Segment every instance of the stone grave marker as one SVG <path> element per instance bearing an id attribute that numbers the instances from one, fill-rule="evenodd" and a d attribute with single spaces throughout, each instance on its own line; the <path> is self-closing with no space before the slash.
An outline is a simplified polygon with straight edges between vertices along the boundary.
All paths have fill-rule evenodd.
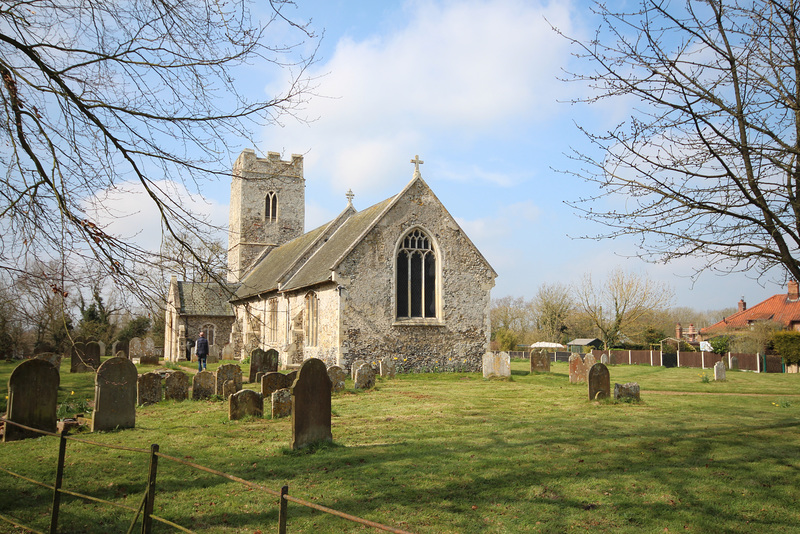
<path id="1" fill-rule="evenodd" d="M 11 373 L 8 384 L 7 419 L 20 424 L 48 432 L 56 432 L 57 423 L 56 418 L 60 377 L 58 369 L 49 361 L 42 359 L 30 359 L 20 363 Z M 10 424 L 6 424 L 2 441 L 13 441 L 42 435 Z"/>
<path id="2" fill-rule="evenodd" d="M 84 343 L 84 363 L 90 367 L 93 371 L 99 368 L 101 360 L 102 348 L 99 342 L 93 341 Z"/>
<path id="3" fill-rule="evenodd" d="M 137 378 L 137 371 L 135 366 L 130 360 L 121 358 L 112 358 L 105 361 L 99 368 L 95 377 L 95 405 L 91 428 L 93 432 L 101 430 L 112 430 L 118 428 L 131 428 L 135 426 Z"/>
<path id="4" fill-rule="evenodd" d="M 157 373 L 153 372 L 149 372 L 138 375 L 137 384 L 137 404 L 141 406 L 155 404 L 162 400 L 162 391 L 161 376 Z"/>
<path id="5" fill-rule="evenodd" d="M 271 394 L 271 413 L 273 418 L 278 418 L 290 416 L 292 412 L 292 397 L 290 388 L 283 388 L 275 391 Z"/>
<path id="6" fill-rule="evenodd" d="M 296 372 L 284 375 L 284 374 L 277 372 L 268 372 L 262 377 L 261 384 L 261 391 L 262 395 L 265 399 L 271 397 L 272 393 L 280 389 L 290 388 L 296 376 Z"/>
<path id="7" fill-rule="evenodd" d="M 39 353 L 39 354 L 35 355 L 35 358 L 47 361 L 54 365 L 55 368 L 60 370 L 60 365 L 62 357 L 61 354 L 50 352 Z"/>
<path id="8" fill-rule="evenodd" d="M 298 373 L 297 379 L 291 389 L 292 401 L 292 449 L 297 450 L 319 441 L 332 441 L 331 424 L 331 384 L 324 361 L 316 358 L 310 358 L 303 363 Z"/>
<path id="9" fill-rule="evenodd" d="M 595 356 L 591 353 L 587 353 L 585 356 L 583 361 L 586 374 L 586 378 L 588 381 L 588 373 L 592 366 L 594 366 L 597 362 Z"/>
<path id="10" fill-rule="evenodd" d="M 250 353 L 250 365 L 248 382 L 257 382 L 256 376 L 258 372 L 265 373 L 266 371 L 266 351 L 260 348 L 257 348 Z"/>
<path id="11" fill-rule="evenodd" d="M 730 369 L 734 370 L 738 370 L 739 369 L 738 362 L 738 357 L 734 356 L 730 356 Z"/>
<path id="12" fill-rule="evenodd" d="M 341 391 L 345 388 L 345 384 L 347 373 L 339 366 L 335 365 L 328 368 L 328 374 L 332 384 L 332 392 L 337 392 Z"/>
<path id="13" fill-rule="evenodd" d="M 234 383 L 234 393 L 242 389 L 242 380 L 243 380 L 241 367 L 237 364 L 229 363 L 220 365 L 216 372 L 216 395 L 224 395 L 223 387 L 226 380 L 232 380 Z"/>
<path id="14" fill-rule="evenodd" d="M 362 359 L 358 359 L 351 363 L 351 378 L 354 382 L 356 378 L 356 373 L 358 369 L 362 364 L 366 363 L 366 361 Z"/>
<path id="15" fill-rule="evenodd" d="M 188 399 L 189 395 L 189 382 L 188 375 L 181 371 L 174 371 L 167 374 L 165 381 L 165 399 L 168 400 L 184 401 Z"/>
<path id="16" fill-rule="evenodd" d="M 229 396 L 229 420 L 239 420 L 246 416 L 263 417 L 263 408 L 264 404 L 263 397 L 257 392 L 250 390 L 241 390 Z"/>
<path id="17" fill-rule="evenodd" d="M 143 344 L 141 339 L 137 337 L 133 337 L 129 342 L 129 349 L 128 351 L 129 359 L 134 360 L 134 359 L 139 360 L 144 354 L 144 349 Z"/>
<path id="18" fill-rule="evenodd" d="M 70 350 L 70 372 L 75 373 L 94 372 L 95 368 L 91 367 L 88 363 L 85 356 L 86 350 L 85 343 L 80 340 L 75 340 Z"/>
<path id="19" fill-rule="evenodd" d="M 236 389 L 236 384 L 234 380 L 228 379 L 223 383 L 222 392 L 222 397 L 225 399 L 229 399 L 231 395 L 232 395 L 240 391 Z"/>
<path id="20" fill-rule="evenodd" d="M 602 363 L 606 365 L 609 365 L 610 361 L 609 355 L 607 353 L 603 353 L 602 355 L 601 353 L 601 358 L 600 363 Z"/>
<path id="21" fill-rule="evenodd" d="M 368 363 L 363 363 L 356 371 L 354 383 L 355 389 L 370 389 L 375 386 L 376 378 L 376 372 L 372 365 Z"/>
<path id="22" fill-rule="evenodd" d="M 396 375 L 396 362 L 391 357 L 387 356 L 380 360 L 379 364 L 379 368 L 380 376 L 390 378 L 394 378 Z"/>
<path id="23" fill-rule="evenodd" d="M 216 390 L 216 378 L 213 372 L 207 371 L 203 371 L 195 374 L 192 381 L 192 400 L 200 400 L 207 399 L 214 395 Z"/>
<path id="24" fill-rule="evenodd" d="M 588 391 L 590 400 L 596 400 L 604 398 L 609 398 L 611 394 L 610 385 L 610 378 L 609 371 L 606 365 L 602 363 L 595 363 L 590 369 L 588 375 Z"/>
<path id="25" fill-rule="evenodd" d="M 255 383 L 260 384 L 262 379 L 265 374 L 264 372 L 257 372 L 255 378 Z"/>
<path id="26" fill-rule="evenodd" d="M 577 383 L 586 382 L 587 374 L 583 361 L 579 354 L 572 354 L 569 359 L 569 379 L 570 383 Z"/>
<path id="27" fill-rule="evenodd" d="M 206 364 L 213 363 L 219 363 L 221 354 L 221 349 L 217 344 L 209 346 L 209 352 L 206 359 Z"/>
<path id="28" fill-rule="evenodd" d="M 614 398 L 617 399 L 631 398 L 637 401 L 641 400 L 640 399 L 640 387 L 638 383 L 634 382 L 631 382 L 620 385 L 622 384 L 615 383 L 614 390 Z"/>
<path id="29" fill-rule="evenodd" d="M 547 353 L 541 352 L 532 352 L 530 356 L 530 372 L 550 372 L 550 360 Z"/>
<path id="30" fill-rule="evenodd" d="M 724 364 L 722 361 L 717 361 L 714 366 L 714 381 L 726 381 L 726 372 Z"/>
<path id="31" fill-rule="evenodd" d="M 224 345 L 221 352 L 221 356 L 222 360 L 234 360 L 234 349 L 233 344 L 229 343 Z"/>
<path id="32" fill-rule="evenodd" d="M 152 338 L 149 337 L 142 340 L 142 354 L 140 358 L 140 364 L 151 365 L 158 365 L 159 361 L 159 358 L 156 352 L 154 342 Z"/>
<path id="33" fill-rule="evenodd" d="M 506 352 L 497 353 L 487 352 L 483 357 L 483 378 L 497 377 L 506 378 L 511 376 L 510 367 L 510 355 Z"/>

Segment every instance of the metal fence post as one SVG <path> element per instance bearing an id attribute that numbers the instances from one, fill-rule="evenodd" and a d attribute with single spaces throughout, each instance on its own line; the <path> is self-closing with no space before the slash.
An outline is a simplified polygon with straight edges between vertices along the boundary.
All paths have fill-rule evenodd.
<path id="1" fill-rule="evenodd" d="M 50 534 L 56 534 L 57 530 L 60 501 L 60 489 L 62 485 L 65 458 L 66 444 L 67 443 L 66 436 L 68 432 L 65 428 L 61 433 L 60 438 L 57 468 L 54 489 L 51 518 L 50 529 Z"/>
<path id="2" fill-rule="evenodd" d="M 288 485 L 284 485 L 281 489 L 280 495 L 279 510 L 279 534 L 286 534 L 287 530 L 287 524 L 288 502 L 283 496 L 288 495 Z"/>
<path id="3" fill-rule="evenodd" d="M 154 503 L 156 478 L 158 459 L 157 453 L 159 449 L 158 444 L 151 444 L 151 450 L 146 499 L 144 509 L 142 525 L 142 534 L 151 534 L 152 530 L 152 520 L 151 515 L 153 511 Z"/>

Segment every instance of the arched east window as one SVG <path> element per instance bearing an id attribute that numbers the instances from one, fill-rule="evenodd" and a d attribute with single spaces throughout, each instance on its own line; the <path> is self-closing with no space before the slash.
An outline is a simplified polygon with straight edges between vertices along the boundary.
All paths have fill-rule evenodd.
<path id="1" fill-rule="evenodd" d="M 430 239 L 423 231 L 416 229 L 405 236 L 397 253 L 396 270 L 396 313 L 398 319 L 407 318 L 435 318 L 437 309 L 436 301 L 437 297 L 436 255 Z"/>
<path id="2" fill-rule="evenodd" d="M 319 304 L 319 300 L 317 296 L 314 292 L 309 292 L 305 298 L 305 344 L 308 346 L 318 346 L 318 317 L 319 313 L 318 308 Z"/>
<path id="3" fill-rule="evenodd" d="M 212 324 L 203 324 L 201 331 L 204 333 L 209 345 L 214 345 L 215 335 L 215 326 Z"/>
<path id="4" fill-rule="evenodd" d="M 277 194 L 271 190 L 265 197 L 265 221 L 272 222 L 277 221 L 278 211 L 278 201 Z"/>

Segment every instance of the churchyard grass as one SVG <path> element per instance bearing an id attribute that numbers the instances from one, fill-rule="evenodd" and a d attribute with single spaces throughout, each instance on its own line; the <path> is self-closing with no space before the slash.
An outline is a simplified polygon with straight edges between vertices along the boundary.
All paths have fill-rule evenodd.
<path id="1" fill-rule="evenodd" d="M 137 409 L 136 429 L 78 435 L 93 441 L 144 448 L 158 442 L 161 451 L 277 489 L 288 482 L 291 494 L 344 512 L 415 532 L 433 533 L 570 532 L 796 532 L 800 519 L 796 496 L 800 466 L 800 375 L 771 375 L 728 371 L 726 383 L 701 383 L 698 369 L 668 369 L 624 365 L 610 366 L 611 382 L 640 382 L 643 403 L 589 402 L 585 385 L 569 385 L 567 363 L 554 363 L 551 373 L 528 374 L 528 361 L 513 361 L 511 380 L 485 380 L 477 373 L 410 374 L 379 382 L 374 390 L 356 393 L 349 389 L 333 397 L 333 446 L 320 448 L 311 454 L 290 452 L 291 419 L 227 421 L 227 402 L 166 402 Z M 276 532 L 277 499 L 204 472 L 161 459 L 154 513 L 201 532 Z M 69 443 L 64 487 L 136 507 L 143 493 L 147 468 L 146 455 Z M 53 437 L 0 444 L 0 467 L 52 483 L 58 442 Z M 50 501 L 47 491 L 0 474 L 0 513 L 21 517 L 46 531 Z M 126 531 L 133 513 L 63 497 L 62 522 L 71 531 L 104 533 Z M 369 529 L 289 503 L 289 529 L 293 532 L 365 532 Z M 73 390 L 92 397 L 92 375 L 62 373 L 60 399 Z M 4 390 L 13 364 L 0 363 L 0 385 Z M 0 533 L 16 531 L 0 523 Z"/>

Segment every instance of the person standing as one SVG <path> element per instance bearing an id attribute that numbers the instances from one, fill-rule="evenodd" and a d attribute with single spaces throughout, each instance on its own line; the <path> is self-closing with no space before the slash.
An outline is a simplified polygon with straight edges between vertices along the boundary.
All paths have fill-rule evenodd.
<path id="1" fill-rule="evenodd" d="M 195 353 L 197 357 L 198 361 L 198 372 L 202 371 L 206 369 L 207 358 L 209 351 L 209 345 L 207 340 L 204 335 L 204 332 L 200 332 L 196 344 L 195 349 Z"/>

